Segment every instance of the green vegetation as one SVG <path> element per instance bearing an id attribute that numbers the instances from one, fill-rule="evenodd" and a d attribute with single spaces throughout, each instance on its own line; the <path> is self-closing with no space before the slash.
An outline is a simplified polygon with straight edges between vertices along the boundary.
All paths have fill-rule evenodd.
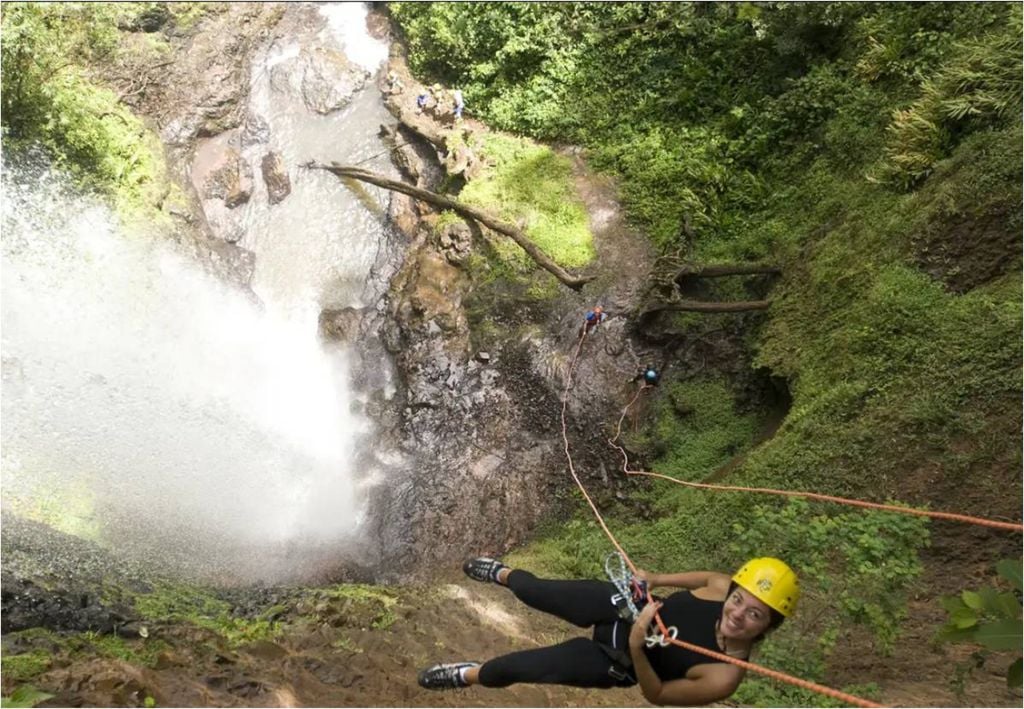
<path id="1" fill-rule="evenodd" d="M 92 632 L 83 632 L 57 638 L 57 642 L 73 656 L 88 657 L 102 657 L 121 660 L 133 664 L 151 668 L 155 666 L 158 656 L 170 646 L 160 639 L 128 640 L 117 635 Z"/>
<path id="2" fill-rule="evenodd" d="M 211 591 L 191 586 L 160 585 L 150 593 L 137 595 L 134 600 L 136 610 L 149 621 L 185 622 L 214 632 L 223 637 L 230 648 L 261 640 L 268 640 L 278 636 L 283 630 L 281 622 L 270 619 L 273 614 L 268 611 L 258 618 L 233 617 L 231 604 L 216 597 Z"/>
<path id="3" fill-rule="evenodd" d="M 40 691 L 31 685 L 22 685 L 15 689 L 10 696 L 6 697 L 0 698 L 0 707 L 21 708 L 26 708 L 33 707 L 46 700 L 53 698 L 54 695 Z"/>
<path id="4" fill-rule="evenodd" d="M 412 67 L 426 78 L 462 87 L 475 114 L 500 129 L 586 147 L 590 163 L 617 175 L 629 214 L 662 250 L 698 262 L 767 261 L 782 267 L 765 316 L 745 316 L 743 340 L 752 364 L 788 381 L 793 407 L 774 438 L 751 450 L 758 417 L 731 404 L 743 383 L 705 372 L 700 379 L 662 382 L 641 430 L 628 441 L 647 455 L 650 469 L 685 479 L 702 479 L 739 452 L 748 454 L 729 474 L 728 482 L 883 499 L 915 490 L 914 502 L 957 506 L 943 492 L 971 487 L 999 505 L 1001 480 L 1019 479 L 1021 463 L 1021 101 L 1022 11 L 1017 5 L 971 3 L 497 4 L 391 4 L 408 40 Z M 918 519 L 689 489 L 656 480 L 633 496 L 646 519 L 611 509 L 611 529 L 639 564 L 653 569 L 732 568 L 749 555 L 774 554 L 790 560 L 805 579 L 806 609 L 763 644 L 762 662 L 813 679 L 824 678 L 835 639 L 855 625 L 869 629 L 883 655 L 893 647 L 906 611 L 906 595 L 923 571 L 917 552 L 928 543 L 928 524 Z M 516 563 L 553 575 L 596 576 L 609 545 L 586 511 L 513 556 Z M 759 705 L 818 704 L 823 698 L 750 678 L 735 699 Z M 685 336 L 707 336 L 712 318 L 686 314 L 670 323 Z M 726 298 L 742 293 L 736 282 L 713 285 Z M 929 485 L 914 484 L 928 470 Z"/>
<path id="5" fill-rule="evenodd" d="M 943 598 L 943 606 L 949 615 L 949 622 L 940 630 L 939 639 L 948 642 L 970 642 L 982 645 L 986 649 L 977 654 L 977 667 L 982 667 L 990 651 L 1020 651 L 1024 642 L 1022 635 L 1022 607 L 1018 595 L 1024 590 L 1021 563 L 1015 560 L 1003 560 L 996 565 L 997 571 L 1003 582 L 1012 588 L 1008 592 L 992 587 L 986 587 L 976 591 L 964 590 L 960 596 Z M 1022 687 L 1022 658 L 1018 656 L 1008 669 L 1006 679 L 1008 687 Z"/>
<path id="6" fill-rule="evenodd" d="M 735 411 L 731 389 L 724 380 L 699 379 L 682 382 L 672 382 L 662 390 L 663 394 L 655 400 L 651 414 L 652 423 L 638 435 L 626 437 L 632 450 L 645 450 L 657 456 L 661 467 L 675 471 L 679 477 L 689 480 L 702 480 L 712 473 L 723 460 L 746 447 L 756 432 L 758 425 L 757 417 L 754 413 L 740 414 Z"/>
<path id="7" fill-rule="evenodd" d="M 12 654 L 5 652 L 0 659 L 0 665 L 2 665 L 2 672 L 5 677 L 17 682 L 21 682 L 32 679 L 46 671 L 50 667 L 52 657 L 47 652 L 35 651 L 21 654 Z"/>
<path id="8" fill-rule="evenodd" d="M 567 159 L 558 156 L 549 148 L 525 139 L 488 133 L 481 140 L 480 151 L 488 167 L 464 187 L 459 199 L 472 205 L 487 209 L 506 221 L 519 224 L 532 241 L 559 264 L 571 268 L 583 267 L 594 258 L 592 238 L 587 225 L 587 216 L 572 187 L 570 166 Z M 523 250 L 509 240 L 503 239 L 495 244 L 495 250 L 506 260 L 524 268 L 529 262 Z"/>
<path id="9" fill-rule="evenodd" d="M 359 584 L 343 584 L 314 592 L 315 597 L 341 601 L 341 611 L 356 625 L 366 621 L 371 628 L 379 630 L 387 630 L 399 619 L 395 611 L 399 601 L 393 593 L 381 587 Z"/>
<path id="10" fill-rule="evenodd" d="M 37 143 L 44 146 L 58 165 L 70 171 L 83 185 L 112 196 L 125 216 L 135 216 L 141 210 L 151 215 L 166 196 L 168 189 L 162 148 L 159 141 L 102 81 L 91 67 L 136 59 L 130 52 L 159 55 L 166 48 L 159 39 L 125 45 L 118 27 L 130 27 L 159 4 L 155 3 L 4 3 L 0 16 L 0 48 L 3 68 L 2 123 L 4 142 L 10 148 Z M 175 10 L 185 23 L 202 14 L 198 3 Z"/>

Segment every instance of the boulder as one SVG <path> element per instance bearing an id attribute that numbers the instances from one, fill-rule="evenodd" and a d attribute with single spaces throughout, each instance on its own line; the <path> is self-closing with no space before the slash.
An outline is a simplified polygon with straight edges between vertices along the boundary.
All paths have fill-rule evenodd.
<path id="1" fill-rule="evenodd" d="M 277 204 L 290 194 L 291 190 L 290 178 L 280 153 L 271 151 L 262 158 L 261 165 L 262 176 L 267 188 L 269 204 Z"/>
<path id="2" fill-rule="evenodd" d="M 441 230 L 438 237 L 438 243 L 447 261 L 452 264 L 463 264 L 471 253 L 472 237 L 472 231 L 469 225 L 464 222 L 460 221 L 444 226 Z"/>
<path id="3" fill-rule="evenodd" d="M 327 339 L 354 342 L 359 339 L 359 328 L 364 313 L 361 309 L 350 307 L 336 309 L 324 309 L 319 315 L 319 326 L 322 336 Z"/>
<path id="4" fill-rule="evenodd" d="M 311 110 L 321 114 L 327 114 L 340 109 L 347 105 L 355 93 L 365 85 L 370 73 L 349 61 L 342 53 L 324 48 L 316 48 L 304 56 L 301 84 L 301 95 L 306 106 Z"/>
<path id="5" fill-rule="evenodd" d="M 249 111 L 247 115 L 242 128 L 241 143 L 244 148 L 252 145 L 265 143 L 269 140 L 270 130 L 267 120 L 263 116 Z"/>
<path id="6" fill-rule="evenodd" d="M 251 195 L 253 187 L 253 178 L 252 169 L 236 148 L 232 147 L 227 147 L 209 171 L 203 183 L 202 194 L 204 199 L 222 199 L 228 208 L 233 208 L 248 201 Z"/>

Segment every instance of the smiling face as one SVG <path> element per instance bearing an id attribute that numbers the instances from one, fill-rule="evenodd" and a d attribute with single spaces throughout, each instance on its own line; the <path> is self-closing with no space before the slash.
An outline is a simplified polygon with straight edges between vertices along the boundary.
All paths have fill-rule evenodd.
<path id="1" fill-rule="evenodd" d="M 720 624 L 720 630 L 725 638 L 737 640 L 754 640 L 768 629 L 771 622 L 771 610 L 767 605 L 739 586 L 734 586 L 724 604 Z"/>

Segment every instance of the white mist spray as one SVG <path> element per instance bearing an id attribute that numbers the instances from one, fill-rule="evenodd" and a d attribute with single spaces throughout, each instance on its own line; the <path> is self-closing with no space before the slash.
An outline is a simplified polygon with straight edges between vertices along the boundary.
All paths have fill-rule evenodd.
<path id="1" fill-rule="evenodd" d="M 19 170 L 4 169 L 2 296 L 2 440 L 4 508 L 91 530 L 109 543 L 136 549 L 163 560 L 191 560 L 201 571 L 215 565 L 221 578 L 266 578 L 289 573 L 289 549 L 335 555 L 359 527 L 360 512 L 351 469 L 356 438 L 366 424 L 350 413 L 345 354 L 324 348 L 317 335 L 315 309 L 278 317 L 262 310 L 245 294 L 210 277 L 166 244 L 123 235 L 105 206 L 72 193 L 52 172 L 29 176 Z"/>

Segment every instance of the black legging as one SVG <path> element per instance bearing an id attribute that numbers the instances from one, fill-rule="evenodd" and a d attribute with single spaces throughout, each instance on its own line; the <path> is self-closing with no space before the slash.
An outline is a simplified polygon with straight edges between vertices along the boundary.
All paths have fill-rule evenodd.
<path id="1" fill-rule="evenodd" d="M 596 640 L 580 637 L 552 646 L 507 654 L 484 663 L 479 670 L 479 683 L 489 688 L 505 687 L 515 683 L 559 684 L 580 687 L 604 688 L 633 685 L 636 681 L 618 665 Z M 543 580 L 523 570 L 513 570 L 507 577 L 507 585 L 519 600 L 534 608 L 554 615 L 580 627 L 595 627 L 595 634 L 610 637 L 616 620 L 622 624 L 610 599 L 617 590 L 612 583 L 589 580 Z"/>

